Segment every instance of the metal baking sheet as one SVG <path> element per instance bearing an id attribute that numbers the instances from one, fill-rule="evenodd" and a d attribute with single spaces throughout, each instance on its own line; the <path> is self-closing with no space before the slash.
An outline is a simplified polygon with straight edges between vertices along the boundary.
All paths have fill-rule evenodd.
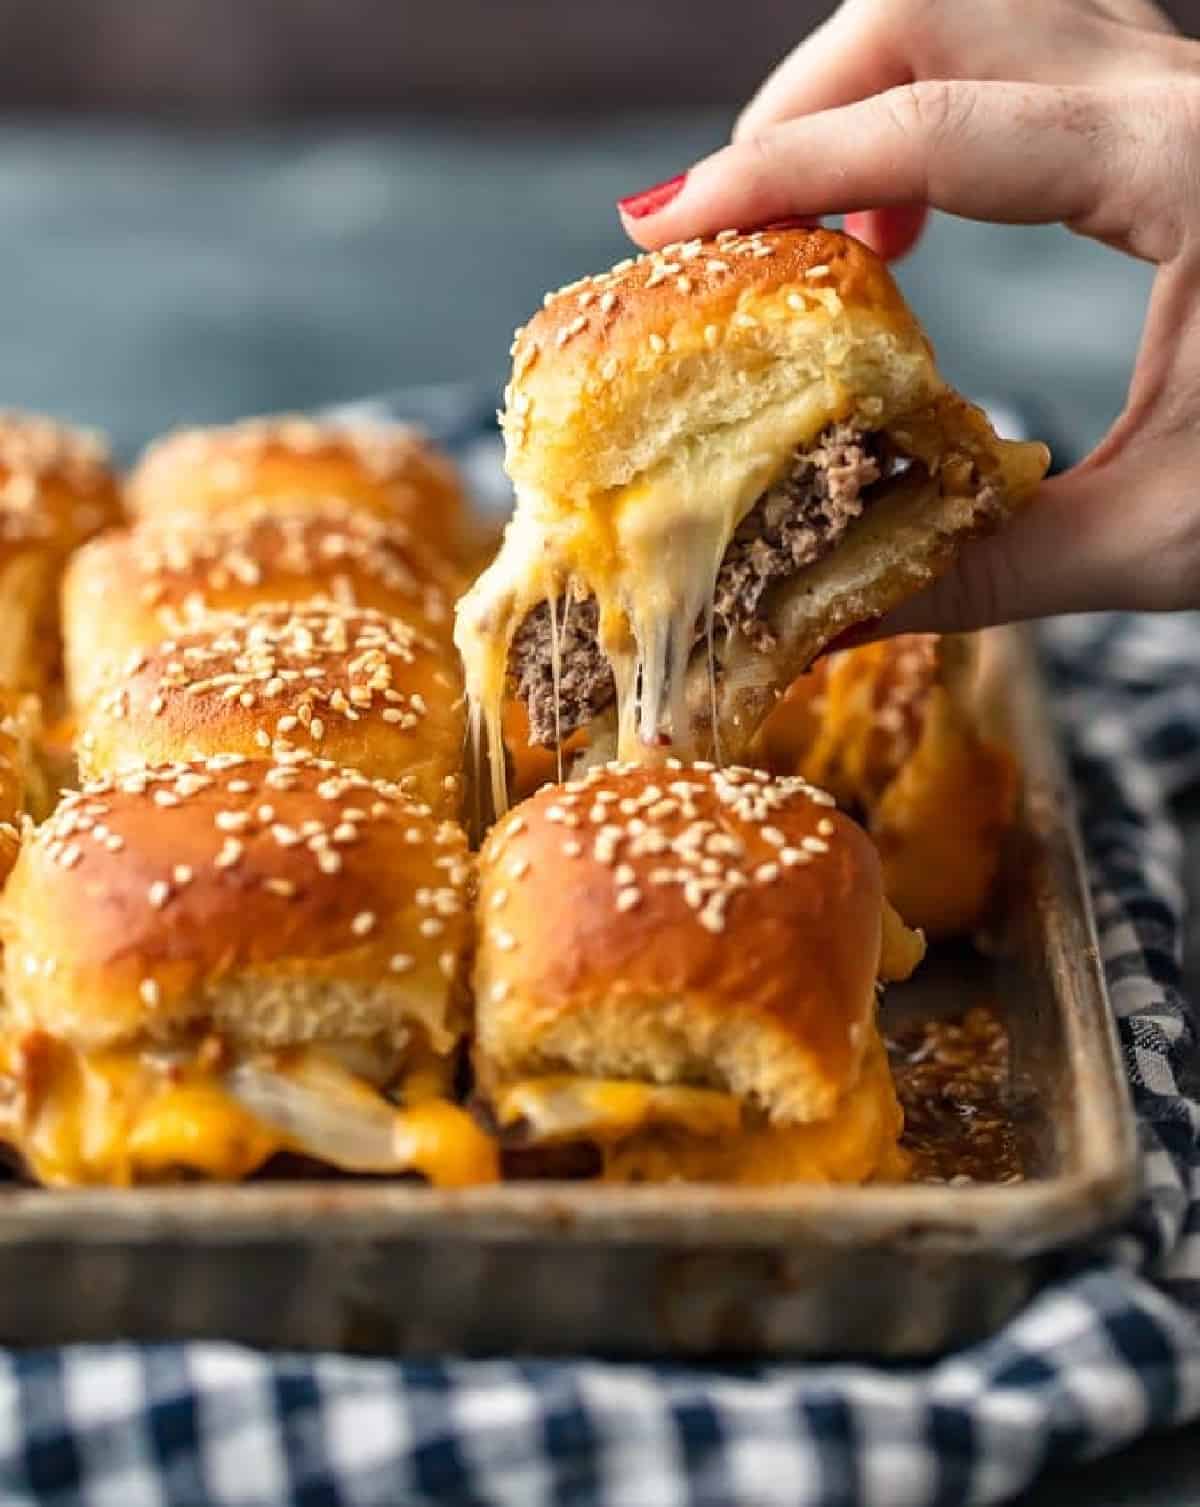
<path id="1" fill-rule="evenodd" d="M 0 1342 L 26 1344 L 130 1338 L 218 1337 L 273 1347 L 316 1347 L 395 1353 L 591 1353 L 626 1356 L 801 1355 L 919 1356 L 979 1337 L 1001 1324 L 1036 1289 L 1051 1254 L 1115 1222 L 1128 1207 L 1137 1187 L 1133 1122 L 1107 1004 L 1069 792 L 1027 639 L 1015 631 L 991 639 L 992 706 L 1024 769 L 1023 816 L 1008 866 L 995 957 L 960 950 L 932 958 L 913 982 L 890 994 L 885 1019 L 926 1016 L 988 998 L 1006 1018 L 1022 1097 L 1027 1180 L 1016 1185 L 729 1188 L 691 1185 L 623 1188 L 581 1183 L 527 1183 L 451 1193 L 386 1182 L 272 1182 L 130 1191 L 45 1192 L 10 1183 L 0 1188 Z"/>

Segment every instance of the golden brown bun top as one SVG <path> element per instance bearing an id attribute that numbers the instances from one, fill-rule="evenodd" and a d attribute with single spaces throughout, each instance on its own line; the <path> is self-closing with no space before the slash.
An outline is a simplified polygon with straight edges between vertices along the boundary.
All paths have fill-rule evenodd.
<path id="1" fill-rule="evenodd" d="M 434 670 L 444 661 L 434 642 L 401 621 L 367 609 L 343 609 L 329 604 L 294 608 L 264 605 L 238 615 L 214 615 L 192 629 L 132 658 L 105 697 L 108 710 L 119 716 L 133 699 L 153 716 L 163 714 L 166 701 L 194 707 L 198 726 L 213 701 L 233 702 L 263 728 L 273 726 L 279 740 L 321 744 L 328 719 L 338 717 L 355 723 L 377 721 L 416 730 L 428 710 L 423 697 L 406 695 L 396 685 L 420 659 Z M 275 750 L 284 754 L 295 750 L 284 746 Z"/>
<path id="2" fill-rule="evenodd" d="M 105 441 L 94 432 L 65 425 L 48 418 L 9 410 L 0 412 L 0 551 L 45 542 L 66 553 L 105 527 L 119 521 L 121 514 L 120 497 Z"/>
<path id="3" fill-rule="evenodd" d="M 462 585 L 458 572 L 401 522 L 381 520 L 337 499 L 267 504 L 250 501 L 213 520 L 152 520 L 96 546 L 146 608 L 181 611 L 190 607 L 240 608 L 262 601 L 307 600 L 321 594 L 341 603 L 411 614 L 421 626 L 448 631 L 455 598 Z"/>
<path id="4" fill-rule="evenodd" d="M 542 790 L 496 826 L 481 850 L 479 919 L 482 1040 L 503 1074 L 553 1070 L 556 1064 L 538 1060 L 538 1042 L 548 1040 L 569 1017 L 586 1039 L 590 1017 L 595 1023 L 585 1070 L 593 1076 L 628 1076 L 627 1039 L 644 1026 L 646 1009 L 706 1020 L 715 1063 L 722 1032 L 762 1029 L 804 1058 L 811 1081 L 804 1084 L 805 1115 L 823 1111 L 854 1079 L 873 1014 L 881 941 L 882 900 L 878 859 L 866 834 L 834 808 L 831 798 L 800 780 L 775 780 L 758 772 L 668 761 L 658 768 L 603 765 L 579 780 Z M 530 1042 L 514 1062 L 502 1060 L 522 1027 L 486 1034 L 510 1004 L 528 1026 Z M 626 1033 L 617 1024 L 601 1042 L 599 1013 L 620 1010 L 624 999 L 629 1015 Z"/>
<path id="5" fill-rule="evenodd" d="M 0 928 L 13 966 L 46 982 L 47 1027 L 92 1040 L 119 1040 L 143 1034 L 162 1036 L 194 1019 L 200 991 L 247 970 L 280 977 L 334 977 L 365 988 L 377 980 L 453 972 L 466 937 L 470 858 L 462 832 L 398 790 L 322 760 L 260 761 L 222 755 L 205 760 L 143 770 L 96 782 L 67 797 L 24 847 L 0 906 Z"/>
<path id="6" fill-rule="evenodd" d="M 117 670 L 95 702 L 80 737 L 80 757 L 86 773 L 102 773 L 137 764 L 225 751 L 285 757 L 299 750 L 325 756 L 383 778 L 420 780 L 421 796 L 448 814 L 458 809 L 464 722 L 460 673 L 449 650 L 399 620 L 370 610 L 311 604 L 301 608 L 261 606 L 241 615 L 212 615 L 190 630 L 137 654 Z"/>
<path id="7" fill-rule="evenodd" d="M 750 232 L 724 231 L 711 240 L 697 239 L 621 262 L 607 273 L 586 277 L 556 292 L 513 340 L 513 373 L 502 418 L 510 471 L 516 481 L 534 480 L 544 462 L 551 462 L 549 485 L 555 490 L 579 480 L 556 450 L 559 444 L 619 422 L 627 407 L 659 397 L 656 388 L 671 383 L 680 364 L 713 351 L 737 365 L 760 349 L 764 371 L 774 327 L 812 314 L 825 326 L 863 316 L 874 330 L 890 332 L 900 350 L 927 363 L 932 359 L 924 336 L 882 261 L 858 241 L 833 230 L 778 229 Z M 601 471 L 591 482 L 597 491 L 626 479 L 610 471 L 601 451 Z"/>
<path id="8" fill-rule="evenodd" d="M 36 721 L 36 702 L 34 698 L 9 689 L 0 688 L 0 885 L 7 876 L 15 860 L 20 842 L 29 772 L 30 745 Z"/>
<path id="9" fill-rule="evenodd" d="M 384 517 L 395 517 L 419 527 L 425 536 L 443 545 L 456 542 L 465 499 L 453 465 L 419 430 L 398 423 L 321 421 L 298 415 L 248 419 L 228 426 L 176 431 L 149 445 L 129 478 L 130 507 L 139 515 L 214 513 L 249 497 L 287 493 L 342 496 Z"/>

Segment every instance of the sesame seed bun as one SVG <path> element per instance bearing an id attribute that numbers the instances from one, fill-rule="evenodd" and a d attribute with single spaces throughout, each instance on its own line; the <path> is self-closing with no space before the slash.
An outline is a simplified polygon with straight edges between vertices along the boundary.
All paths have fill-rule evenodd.
<path id="1" fill-rule="evenodd" d="M 829 640 L 851 625 L 889 610 L 947 570 L 964 540 L 997 527 L 1031 498 L 1049 463 L 1045 446 L 1000 440 L 983 414 L 946 387 L 928 341 L 882 262 L 862 244 L 836 231 L 776 229 L 672 245 L 560 290 L 516 337 L 502 426 L 518 506 L 498 556 L 459 605 L 456 638 L 464 657 L 468 690 L 495 747 L 514 639 L 530 614 L 544 606 L 595 598 L 600 649 L 615 671 L 620 757 L 641 762 L 668 744 L 680 755 L 744 758 L 773 701 Z M 798 465 L 833 434 L 872 438 L 871 479 L 855 481 L 847 511 L 808 563 L 781 570 L 754 609 L 756 632 L 734 631 L 722 645 L 715 692 L 703 647 L 696 649 L 733 536 L 763 498 L 795 480 Z"/>
<path id="2" fill-rule="evenodd" d="M 863 831 L 833 808 L 833 800 L 799 780 L 774 781 L 758 772 L 671 763 L 655 771 L 608 764 L 581 779 L 541 791 L 493 829 L 479 856 L 476 1072 L 485 1091 L 494 1094 L 509 1080 L 565 1073 L 662 1085 L 701 1085 L 732 1094 L 775 1124 L 788 1127 L 828 1119 L 857 1081 L 874 1032 L 876 982 L 880 975 L 916 966 L 921 943 L 908 933 L 899 964 L 892 936 L 882 959 L 884 909 L 876 854 Z"/>
<path id="3" fill-rule="evenodd" d="M 68 427 L 47 418 L 7 411 L 0 413 L 0 684 L 45 692 L 57 677 L 59 640 L 57 606 L 59 580 L 65 560 L 82 542 L 121 519 L 119 488 L 103 441 L 91 432 Z"/>
<path id="4" fill-rule="evenodd" d="M 165 763 L 226 752 L 286 759 L 298 751 L 315 754 L 379 779 L 395 781 L 441 814 L 456 815 L 461 801 L 460 772 L 465 728 L 460 671 L 449 650 L 399 621 L 368 610 L 311 605 L 299 608 L 261 606 L 241 615 L 214 615 L 190 631 L 164 641 L 131 660 L 94 700 L 82 721 L 78 743 L 81 775 L 90 779 L 146 763 Z"/>
<path id="5" fill-rule="evenodd" d="M 250 498 L 338 497 L 377 517 L 410 525 L 423 541 L 456 559 L 463 543 L 465 498 L 454 465 L 420 432 L 404 424 L 320 421 L 297 415 L 248 419 L 228 426 L 177 431 L 150 444 L 128 479 L 130 509 L 141 517 L 195 514 L 210 518 Z"/>
<path id="6" fill-rule="evenodd" d="M 0 885 L 6 878 L 16 860 L 21 840 L 25 813 L 28 808 L 31 783 L 34 779 L 33 742 L 38 726 L 36 698 L 0 688 Z"/>
<path id="7" fill-rule="evenodd" d="M 210 1030 L 238 1048 L 274 1049 L 306 1043 L 354 1043 L 396 1055 L 416 1036 L 440 1053 L 451 1052 L 463 1028 L 459 973 L 468 944 L 470 863 L 463 833 L 390 786 L 318 760 L 283 763 L 223 757 L 129 773 L 68 796 L 23 848 L 0 903 L 8 1029 L 43 1031 L 86 1050 L 191 1040 Z"/>
<path id="8" fill-rule="evenodd" d="M 209 611 L 241 611 L 263 604 L 302 604 L 325 598 L 346 606 L 372 608 L 404 620 L 425 635 L 448 642 L 453 603 L 462 585 L 457 571 L 419 541 L 406 525 L 374 518 L 339 500 L 286 502 L 247 503 L 212 520 L 158 520 L 110 534 L 79 552 L 64 582 L 63 609 L 68 683 L 72 702 L 78 707 L 90 701 L 108 674 L 128 661 L 131 655 L 189 627 L 199 615 Z"/>
<path id="9" fill-rule="evenodd" d="M 680 444 L 737 421 L 802 387 L 813 389 L 809 439 L 869 396 L 881 403 L 880 420 L 928 401 L 940 390 L 928 342 L 882 262 L 857 241 L 832 230 L 726 233 L 630 260 L 559 290 L 516 336 L 503 424 L 509 472 L 517 484 L 577 506 L 673 458 Z"/>

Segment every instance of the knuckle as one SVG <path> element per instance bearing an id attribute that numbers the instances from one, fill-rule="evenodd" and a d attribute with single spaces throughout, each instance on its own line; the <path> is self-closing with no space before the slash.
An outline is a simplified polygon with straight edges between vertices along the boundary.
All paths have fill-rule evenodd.
<path id="1" fill-rule="evenodd" d="M 949 80 L 928 79 L 918 81 L 886 92 L 880 99 L 892 126 L 906 137 L 923 142 L 940 139 L 955 133 L 965 121 L 970 112 L 970 91 Z"/>
<path id="2" fill-rule="evenodd" d="M 755 182 L 772 182 L 778 178 L 782 166 L 778 140 L 773 132 L 766 130 L 751 130 L 736 143 L 743 156 L 746 171 Z"/>

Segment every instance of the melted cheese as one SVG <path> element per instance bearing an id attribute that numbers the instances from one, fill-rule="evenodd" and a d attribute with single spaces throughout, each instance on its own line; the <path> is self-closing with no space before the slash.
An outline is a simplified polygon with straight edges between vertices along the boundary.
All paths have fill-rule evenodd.
<path id="1" fill-rule="evenodd" d="M 555 1075 L 510 1084 L 495 1096 L 496 1112 L 502 1127 L 522 1121 L 535 1144 L 587 1139 L 602 1147 L 605 1179 L 613 1182 L 685 1180 L 742 1185 L 763 1185 L 794 1182 L 853 1182 L 902 1179 L 907 1173 L 907 1157 L 896 1144 L 904 1122 L 882 1044 L 877 1036 L 865 1057 L 861 1076 L 829 1120 L 802 1125 L 780 1126 L 748 1119 L 736 1097 L 717 1091 Z"/>
<path id="2" fill-rule="evenodd" d="M 245 1103 L 236 1078 L 247 1062 L 223 1070 L 197 1056 L 176 1061 L 135 1049 L 81 1052 L 54 1038 L 38 1034 L 0 1042 L 0 1070 L 11 1080 L 13 1092 L 0 1118 L 0 1134 L 39 1181 L 48 1186 L 127 1185 L 174 1180 L 191 1175 L 231 1181 L 246 1177 L 282 1151 L 302 1153 L 349 1171 L 419 1172 L 439 1187 L 496 1181 L 499 1159 L 494 1145 L 462 1109 L 435 1096 L 437 1085 L 426 1064 L 419 1067 L 411 1085 L 403 1083 L 405 1107 L 399 1108 L 316 1048 L 252 1062 L 275 1083 L 291 1085 L 315 1111 L 308 1121 L 268 1118 Z M 361 1124 L 365 1114 L 386 1133 L 384 1165 L 364 1167 L 340 1159 L 341 1138 Z M 316 1136 L 305 1131 L 306 1122 L 318 1127 Z"/>
<path id="3" fill-rule="evenodd" d="M 508 661 L 513 638 L 524 619 L 544 602 L 553 614 L 562 597 L 594 595 L 599 606 L 599 642 L 614 671 L 618 705 L 618 757 L 644 763 L 665 745 L 682 758 L 697 754 L 684 690 L 697 622 L 709 622 L 718 568 L 738 523 L 787 466 L 798 447 L 810 442 L 830 417 L 830 395 L 821 383 L 792 401 L 679 446 L 674 458 L 624 487 L 573 506 L 523 490 L 497 557 L 459 604 L 455 638 L 464 662 L 474 745 L 479 750 L 486 736 L 495 814 L 507 809 L 502 732 Z"/>

